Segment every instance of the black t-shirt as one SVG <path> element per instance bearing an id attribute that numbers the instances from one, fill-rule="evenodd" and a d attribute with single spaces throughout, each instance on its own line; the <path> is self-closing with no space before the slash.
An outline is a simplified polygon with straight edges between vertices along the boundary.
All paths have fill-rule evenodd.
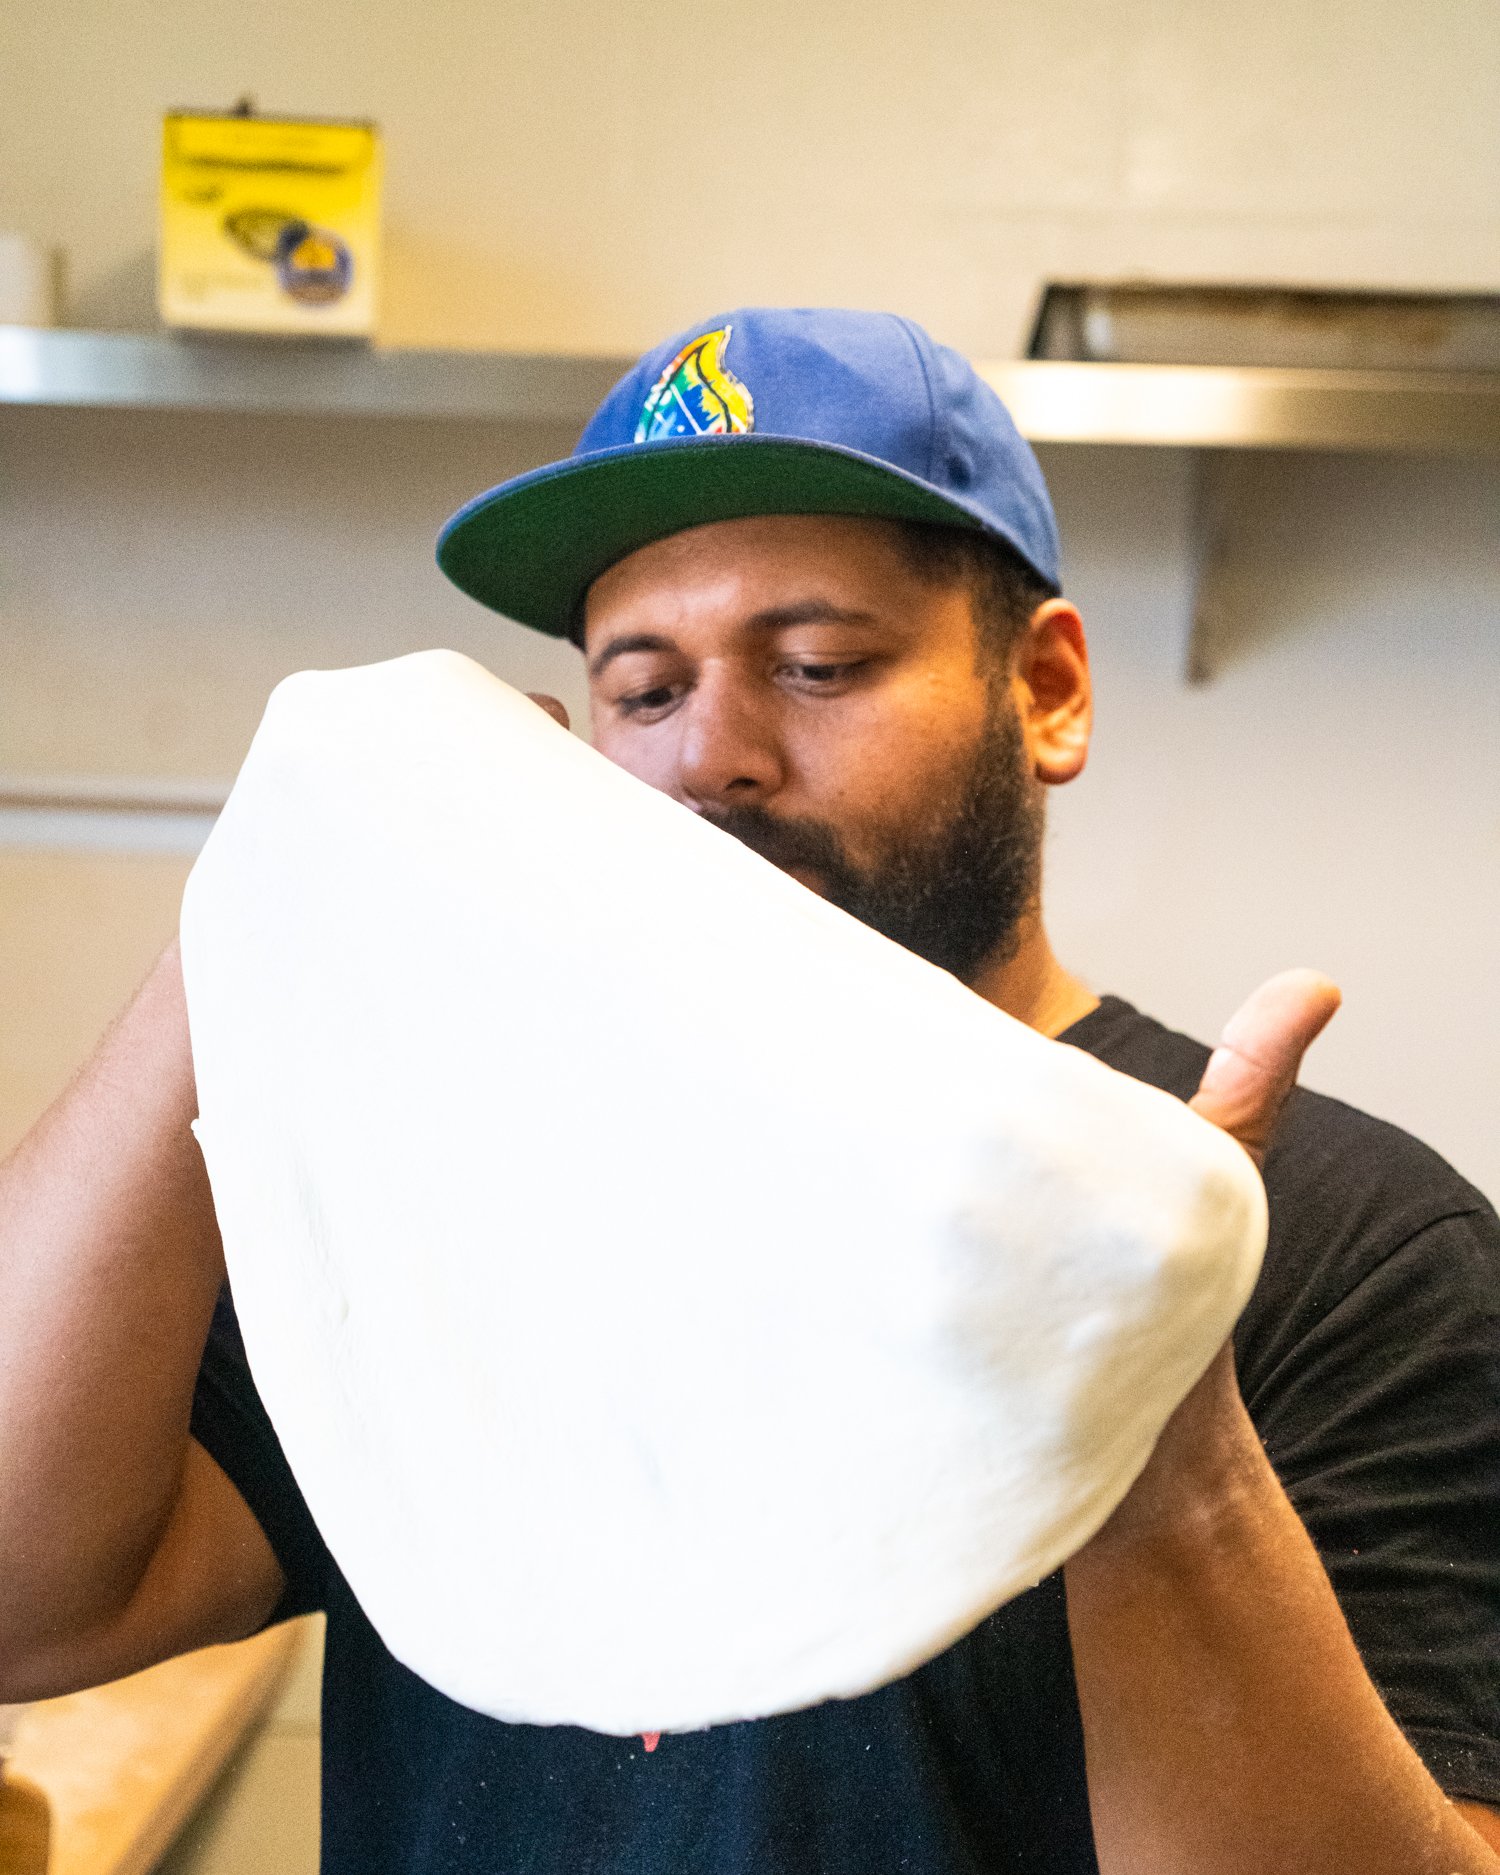
<path id="1" fill-rule="evenodd" d="M 198 1387 L 192 1430 L 241 1490 L 280 1558 L 289 1586 L 275 1618 L 325 1608 L 323 1875 L 471 1875 L 1000 1875 L 1096 1875 L 1061 1572 L 1011 1602 L 918 1672 L 868 1695 L 774 1718 L 651 1741 L 496 1722 L 452 1702 L 395 1661 L 377 1638 L 319 1537 L 252 1386 L 228 1299 L 219 1308 Z M 1370 1674 L 1413 1744 L 1448 1794 L 1500 1803 L 1500 1222 L 1480 1195 L 1420 1142 L 1343 1104 L 1299 1090 L 1291 1098 L 1266 1168 L 1272 1231 L 1263 1273 L 1235 1334 L 1241 1389 L 1277 1472 L 1318 1548 Z M 1196 1088 L 1208 1051 L 1109 997 L 1064 1038 L 1123 1071 L 1187 1099 Z"/>

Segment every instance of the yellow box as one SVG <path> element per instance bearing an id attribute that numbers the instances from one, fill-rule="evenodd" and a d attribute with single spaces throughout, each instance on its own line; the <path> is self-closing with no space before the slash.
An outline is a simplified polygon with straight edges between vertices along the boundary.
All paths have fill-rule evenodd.
<path id="1" fill-rule="evenodd" d="M 164 323 L 192 329 L 366 338 L 374 331 L 379 263 L 381 154 L 378 130 L 369 123 L 276 119 L 255 116 L 171 113 L 164 118 L 158 304 Z"/>

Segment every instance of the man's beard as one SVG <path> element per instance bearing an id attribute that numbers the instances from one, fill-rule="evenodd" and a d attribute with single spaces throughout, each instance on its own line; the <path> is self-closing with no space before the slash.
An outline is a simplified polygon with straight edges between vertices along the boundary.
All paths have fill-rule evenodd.
<path id="1" fill-rule="evenodd" d="M 1018 716 L 1007 700 L 999 702 L 943 816 L 895 831 L 880 858 L 867 869 L 852 865 L 842 840 L 830 826 L 812 819 L 784 819 L 756 805 L 704 812 L 704 817 L 780 867 L 816 872 L 829 901 L 901 945 L 971 984 L 983 965 L 1007 962 L 1020 942 L 1022 918 L 1037 903 L 1044 817 L 1041 787 L 1028 768 Z"/>

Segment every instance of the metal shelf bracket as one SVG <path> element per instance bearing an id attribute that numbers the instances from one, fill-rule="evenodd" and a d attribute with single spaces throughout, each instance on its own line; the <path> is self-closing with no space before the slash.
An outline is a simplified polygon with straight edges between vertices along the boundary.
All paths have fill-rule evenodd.
<path id="1" fill-rule="evenodd" d="M 1184 655 L 1184 675 L 1189 685 L 1205 685 L 1217 674 L 1235 637 L 1234 592 L 1231 556 L 1234 517 L 1238 509 L 1245 459 L 1239 452 L 1215 449 L 1195 451 L 1192 457 L 1191 506 L 1189 520 L 1189 608 Z"/>

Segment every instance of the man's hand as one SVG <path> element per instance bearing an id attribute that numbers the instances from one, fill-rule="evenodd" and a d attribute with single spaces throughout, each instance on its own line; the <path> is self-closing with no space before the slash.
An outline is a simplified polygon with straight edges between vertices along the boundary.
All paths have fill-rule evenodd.
<path id="1" fill-rule="evenodd" d="M 1284 1102 L 1295 1084 L 1304 1054 L 1338 1009 L 1341 998 L 1337 985 L 1312 970 L 1293 970 L 1274 977 L 1252 994 L 1226 1026 L 1191 1104 L 1193 1110 L 1234 1137 L 1261 1167 Z M 1210 1501 L 1260 1455 L 1260 1445 L 1237 1390 L 1231 1346 L 1228 1342 L 1170 1419 L 1145 1469 L 1106 1528 L 1114 1539 L 1178 1515 L 1185 1488 L 1206 1493 Z"/>
<path id="2" fill-rule="evenodd" d="M 1500 1875 L 1491 1812 L 1450 1804 L 1393 1722 L 1365 1671 L 1319 1558 L 1269 1464 L 1239 1394 L 1228 1345 L 1169 1420 L 1146 1467 L 1108 1523 L 1066 1567 L 1069 1620 L 1084 1729 L 1089 1790 L 1101 1875 L 1291 1875 Z M 1338 989 L 1314 972 L 1294 971 L 1271 980 L 1247 1001 L 1226 1028 L 1191 1106 L 1237 1139 L 1260 1165 L 1305 1051 L 1339 1006 Z"/>

